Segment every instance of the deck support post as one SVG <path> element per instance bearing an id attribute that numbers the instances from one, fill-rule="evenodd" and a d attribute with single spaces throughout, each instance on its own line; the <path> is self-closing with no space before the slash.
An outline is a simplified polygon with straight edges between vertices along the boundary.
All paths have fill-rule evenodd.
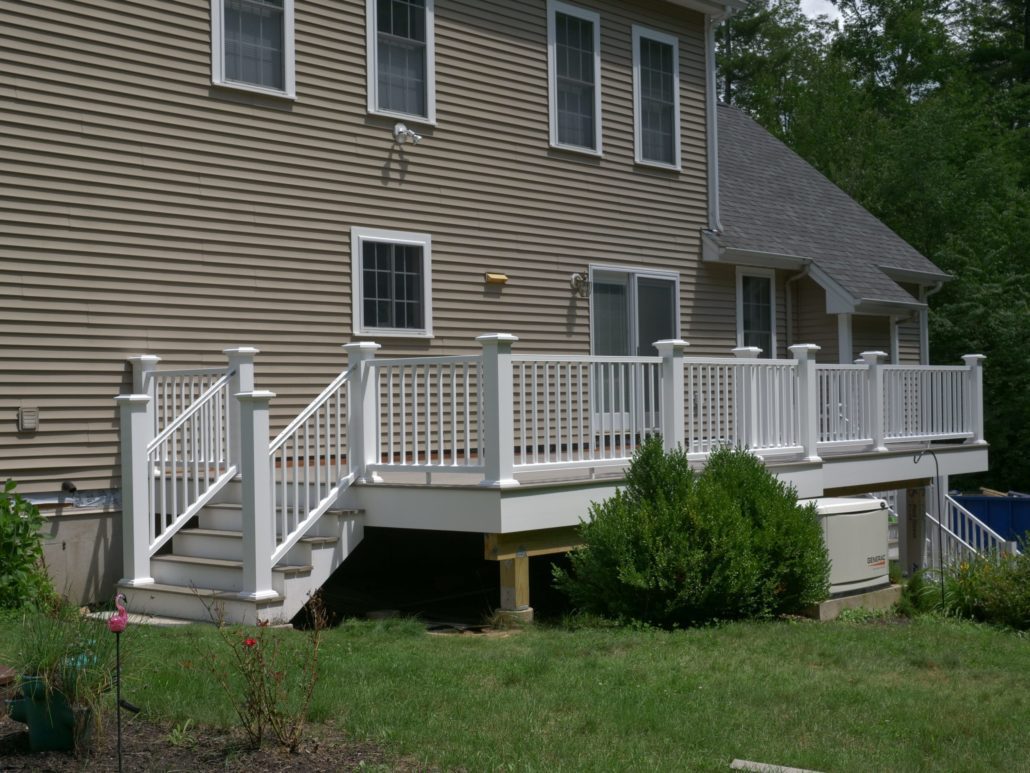
<path id="1" fill-rule="evenodd" d="M 675 339 L 665 339 L 653 343 L 662 359 L 661 430 L 665 451 L 673 451 L 686 445 L 684 417 L 684 351 L 689 344 L 685 340 Z"/>
<path id="2" fill-rule="evenodd" d="M 154 580 L 150 573 L 150 494 L 149 487 L 153 480 L 148 460 L 147 447 L 154 437 L 155 428 L 151 397 L 147 393 L 116 396 L 120 417 L 121 489 L 123 578 L 119 584 L 133 586 L 153 584 Z"/>
<path id="3" fill-rule="evenodd" d="M 759 415 L 757 383 L 756 385 L 757 369 L 751 365 L 743 365 L 737 371 L 740 376 L 740 389 L 736 396 L 740 403 L 735 410 L 739 420 L 737 426 L 741 428 L 737 442 L 747 448 L 752 448 L 756 445 L 758 437 L 757 431 Z M 763 351 L 760 347 L 749 346 L 743 346 L 732 349 L 733 355 L 740 359 L 758 359 Z"/>
<path id="4" fill-rule="evenodd" d="M 889 355 L 882 351 L 861 352 L 862 361 L 867 364 L 868 387 L 867 388 L 869 415 L 874 452 L 885 452 L 885 413 L 882 365 Z"/>
<path id="5" fill-rule="evenodd" d="M 986 357 L 981 354 L 969 354 L 961 357 L 969 370 L 967 375 L 968 381 L 967 397 L 968 403 L 968 414 L 973 436 L 966 441 L 966 444 L 985 445 L 983 418 L 983 371 L 982 364 Z"/>
<path id="6" fill-rule="evenodd" d="M 237 347 L 222 350 L 227 358 L 230 376 L 229 395 L 233 396 L 254 391 L 255 387 L 254 368 L 254 358 L 260 351 L 255 347 Z M 241 414 L 239 402 L 234 397 L 228 401 L 227 425 L 229 454 L 228 463 L 236 468 L 237 475 L 241 470 Z"/>
<path id="7" fill-rule="evenodd" d="M 926 566 L 926 514 L 928 510 L 927 493 L 928 487 L 919 487 L 906 490 L 905 507 L 902 515 L 903 521 L 899 526 L 899 562 L 904 575 L 910 576 Z"/>
<path id="8" fill-rule="evenodd" d="M 480 443 L 485 465 L 484 477 L 480 482 L 481 487 L 504 488 L 519 485 L 514 476 L 514 413 L 513 372 L 511 355 L 512 345 L 519 340 L 516 336 L 503 333 L 480 335 L 475 339 L 482 345 L 482 425 L 480 431 Z"/>
<path id="9" fill-rule="evenodd" d="M 816 354 L 822 348 L 814 344 L 796 344 L 788 348 L 797 362 L 797 369 L 799 404 L 799 418 L 800 440 L 803 450 L 805 461 L 816 463 L 821 462 L 818 452 L 818 429 L 819 399 L 816 366 Z"/>
<path id="10" fill-rule="evenodd" d="M 274 548 L 275 531 L 271 469 L 269 457 L 269 402 L 276 395 L 268 391 L 251 391 L 233 395 L 240 406 L 241 451 L 243 580 L 241 596 L 253 600 L 271 598 L 277 595 L 272 586 L 272 555 Z"/>
<path id="11" fill-rule="evenodd" d="M 533 610 L 529 605 L 529 558 L 525 555 L 499 561 L 500 567 L 500 597 L 501 605 L 499 611 L 502 616 L 522 622 L 531 622 L 533 618 Z"/>
<path id="12" fill-rule="evenodd" d="M 348 465 L 350 472 L 354 474 L 356 482 L 363 483 L 381 482 L 380 478 L 368 469 L 368 465 L 376 462 L 378 453 L 377 443 L 378 419 L 376 412 L 376 392 L 373 368 L 369 364 L 375 357 L 381 346 L 373 342 L 355 342 L 342 346 L 347 355 L 351 387 L 350 398 L 347 402 L 348 453 Z"/>

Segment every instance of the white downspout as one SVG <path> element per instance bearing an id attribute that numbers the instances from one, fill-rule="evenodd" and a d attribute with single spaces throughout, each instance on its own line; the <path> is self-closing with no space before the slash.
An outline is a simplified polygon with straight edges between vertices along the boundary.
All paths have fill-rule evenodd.
<path id="1" fill-rule="evenodd" d="M 717 120 L 716 72 L 715 59 L 715 27 L 720 20 L 706 14 L 705 20 L 706 96 L 706 116 L 708 183 L 708 209 L 709 213 L 708 224 L 709 229 L 717 233 L 722 230 L 720 213 Z"/>

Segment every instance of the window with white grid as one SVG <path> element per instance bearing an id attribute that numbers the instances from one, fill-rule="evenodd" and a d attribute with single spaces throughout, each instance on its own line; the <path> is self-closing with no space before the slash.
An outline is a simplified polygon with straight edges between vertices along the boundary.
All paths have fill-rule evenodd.
<path id="1" fill-rule="evenodd" d="M 352 267 L 354 283 L 354 332 L 358 334 L 399 335 L 426 337 L 431 336 L 431 237 L 427 234 L 358 228 L 352 230 Z"/>
<path id="2" fill-rule="evenodd" d="M 369 91 L 368 108 L 370 112 L 419 119 L 429 123 L 435 121 L 434 72 L 434 0 L 367 0 L 366 8 L 368 29 L 368 87 Z"/>
<path id="3" fill-rule="evenodd" d="M 600 29 L 600 14 L 556 0 L 548 0 L 548 48 L 551 145 L 600 155 L 602 149 L 601 138 Z"/>
<path id="4" fill-rule="evenodd" d="M 212 0 L 211 7 L 212 63 L 212 81 L 216 85 L 291 97 L 295 95 L 293 20 L 293 0 Z"/>
<path id="5" fill-rule="evenodd" d="M 633 26 L 633 69 L 634 91 L 635 147 L 636 162 L 678 169 L 680 164 L 679 113 L 678 41 L 676 37 L 637 26 Z"/>

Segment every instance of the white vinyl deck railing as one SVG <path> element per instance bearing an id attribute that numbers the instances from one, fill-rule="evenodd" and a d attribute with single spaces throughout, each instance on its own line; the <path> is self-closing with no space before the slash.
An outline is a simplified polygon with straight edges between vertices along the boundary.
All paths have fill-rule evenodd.
<path id="1" fill-rule="evenodd" d="M 660 431 L 662 404 L 661 359 L 654 357 L 624 357 L 560 355 L 512 355 L 513 425 L 515 451 L 514 465 L 517 470 L 590 466 L 627 460 L 643 439 Z"/>
<path id="2" fill-rule="evenodd" d="M 873 439 L 873 428 L 870 420 L 869 365 L 836 365 L 818 364 L 816 368 L 818 382 L 819 416 L 818 426 L 820 448 L 824 451 L 832 446 L 872 444 Z"/>
<path id="3" fill-rule="evenodd" d="M 1009 554 L 1018 552 L 1015 542 L 1008 541 L 953 498 L 946 495 L 945 500 L 943 525 L 950 531 L 979 554 Z"/>
<path id="4" fill-rule="evenodd" d="M 963 366 L 882 365 L 883 352 L 866 352 L 857 365 L 817 365 L 815 345 L 792 345 L 790 360 L 757 359 L 753 349 L 739 348 L 728 358 L 685 358 L 685 341 L 656 341 L 657 358 L 513 353 L 514 335 L 480 335 L 481 353 L 443 357 L 376 358 L 377 343 L 346 344 L 348 367 L 273 440 L 269 441 L 269 402 L 275 395 L 254 389 L 254 348 L 227 349 L 229 368 L 158 372 L 156 355 L 134 357 L 133 394 L 121 396 L 123 505 L 127 577 L 146 582 L 150 557 L 237 472 L 241 476 L 244 544 L 244 594 L 270 595 L 271 570 L 335 502 L 351 482 L 373 482 L 386 470 L 475 474 L 480 486 L 517 486 L 516 473 L 625 464 L 646 437 L 660 433 L 666 448 L 682 448 L 698 460 L 720 447 L 747 447 L 764 458 L 789 455 L 816 462 L 824 455 L 857 450 L 883 452 L 891 444 L 961 439 L 983 443 L 981 355 L 967 355 Z M 975 548 L 985 536 L 953 513 L 946 527 Z"/>
<path id="5" fill-rule="evenodd" d="M 884 407 L 884 430 L 886 439 L 907 441 L 935 439 L 957 439 L 971 437 L 973 433 L 970 418 L 968 366 L 922 366 L 888 365 L 883 367 Z"/>
<path id="6" fill-rule="evenodd" d="M 146 464 L 151 473 L 149 477 L 148 505 L 150 529 L 148 551 L 151 556 L 209 501 L 211 497 L 237 470 L 229 461 L 232 455 L 229 410 L 231 373 L 224 374 L 209 385 L 203 393 L 195 395 L 184 412 L 178 414 L 146 447 Z"/>
<path id="7" fill-rule="evenodd" d="M 801 451 L 797 361 L 748 358 L 684 358 L 685 372 L 685 434 L 683 446 L 691 458 L 702 457 L 721 447 L 747 447 L 757 452 L 786 453 Z"/>
<path id="8" fill-rule="evenodd" d="M 401 468 L 414 469 L 425 472 L 440 471 L 477 471 L 482 469 L 481 453 L 483 447 L 480 388 L 482 381 L 480 357 L 474 355 L 421 357 L 370 360 L 371 382 L 378 418 L 376 452 L 368 467 L 373 472 Z"/>

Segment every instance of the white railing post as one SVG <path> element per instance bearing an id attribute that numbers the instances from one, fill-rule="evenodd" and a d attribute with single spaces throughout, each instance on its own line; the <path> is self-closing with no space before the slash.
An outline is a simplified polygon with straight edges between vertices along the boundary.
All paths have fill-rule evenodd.
<path id="1" fill-rule="evenodd" d="M 740 403 L 735 409 L 736 414 L 739 418 L 738 426 L 739 430 L 737 441 L 747 448 L 754 448 L 758 443 L 758 392 L 755 380 L 757 375 L 753 366 L 747 365 L 734 368 L 739 376 L 740 390 L 737 396 Z M 761 348 L 752 346 L 735 347 L 732 352 L 735 357 L 742 359 L 757 359 L 763 351 Z"/>
<path id="2" fill-rule="evenodd" d="M 668 451 L 673 451 L 685 445 L 685 427 L 684 351 L 689 344 L 685 340 L 675 339 L 659 340 L 653 344 L 662 360 L 661 429 L 664 448 Z"/>
<path id="3" fill-rule="evenodd" d="M 342 346 L 348 357 L 348 367 L 352 389 L 351 395 L 347 402 L 348 464 L 350 472 L 354 474 L 356 482 L 363 483 L 380 482 L 380 478 L 367 470 L 368 465 L 378 461 L 378 437 L 379 421 L 376 411 L 375 373 L 368 363 L 373 360 L 381 346 L 373 342 L 354 342 Z"/>
<path id="4" fill-rule="evenodd" d="M 240 408 L 240 425 L 241 445 L 240 452 L 242 487 L 242 524 L 243 580 L 241 596 L 251 599 L 271 598 L 277 595 L 272 586 L 272 567 L 271 560 L 275 540 L 273 519 L 271 467 L 269 460 L 269 401 L 276 395 L 268 391 L 252 391 L 244 393 L 236 393 L 234 397 Z"/>
<path id="5" fill-rule="evenodd" d="M 809 462 L 821 462 L 818 452 L 818 438 L 819 395 L 816 366 L 816 353 L 822 348 L 814 344 L 798 344 L 788 347 L 797 362 L 798 398 L 800 440 L 803 450 L 805 460 Z"/>
<path id="6" fill-rule="evenodd" d="M 983 374 L 982 361 L 987 358 L 981 354 L 969 354 L 961 357 L 968 368 L 968 386 L 967 391 L 968 409 L 973 436 L 965 443 L 982 445 L 986 443 L 984 435 L 983 418 Z"/>
<path id="7" fill-rule="evenodd" d="M 259 352 L 258 348 L 244 346 L 222 350 L 227 357 L 230 373 L 228 410 L 226 415 L 229 452 L 228 464 L 236 467 L 237 474 L 241 473 L 241 408 L 235 395 L 252 393 L 255 389 L 254 366 L 254 358 Z"/>
<path id="8" fill-rule="evenodd" d="M 150 411 L 151 397 L 145 393 L 116 396 L 120 417 L 121 487 L 123 577 L 120 583 L 132 586 L 151 584 L 149 552 L 151 521 L 149 485 L 152 479 L 152 471 L 149 467 L 147 448 L 154 436 L 154 427 Z"/>
<path id="9" fill-rule="evenodd" d="M 157 381 L 155 377 L 155 370 L 161 359 L 158 355 L 143 354 L 127 358 L 131 364 L 133 378 L 132 393 L 136 395 L 148 395 L 150 399 L 147 410 L 148 419 L 156 435 L 157 427 L 157 416 L 156 412 L 157 394 Z"/>
<path id="10" fill-rule="evenodd" d="M 480 451 L 484 456 L 484 476 L 479 485 L 497 488 L 517 486 L 518 482 L 514 478 L 514 406 L 513 373 L 511 355 L 512 345 L 519 340 L 515 335 L 500 333 L 479 336 L 475 339 L 482 345 L 482 407 L 483 425 L 480 432 L 480 442 L 487 447 Z"/>
<path id="11" fill-rule="evenodd" d="M 887 450 L 885 444 L 885 420 L 884 387 L 882 364 L 888 356 L 884 351 L 870 351 L 861 353 L 862 360 L 868 367 L 867 376 L 868 380 L 867 393 L 870 426 L 873 443 L 872 451 L 883 452 Z"/>

